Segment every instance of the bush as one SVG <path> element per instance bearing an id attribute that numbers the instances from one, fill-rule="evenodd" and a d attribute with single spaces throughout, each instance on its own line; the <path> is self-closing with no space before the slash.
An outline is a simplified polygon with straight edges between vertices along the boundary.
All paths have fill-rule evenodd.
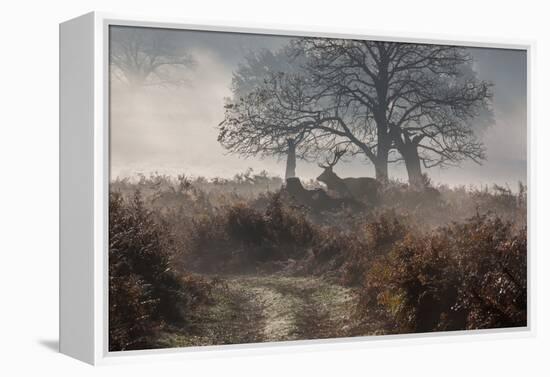
<path id="1" fill-rule="evenodd" d="M 422 226 L 426 231 L 439 226 L 449 224 L 455 221 L 465 221 L 477 213 L 490 213 L 514 224 L 520 227 L 526 223 L 527 203 L 527 187 L 519 181 L 517 192 L 513 192 L 509 187 L 495 185 L 491 188 L 487 187 L 470 187 L 460 186 L 452 188 L 442 185 L 427 188 L 423 190 L 416 190 L 405 184 L 395 181 L 391 181 L 382 187 L 382 203 L 378 208 L 383 211 L 392 210 L 397 214 L 409 217 L 418 226 Z"/>
<path id="2" fill-rule="evenodd" d="M 377 256 L 388 254 L 397 242 L 400 242 L 409 230 L 409 227 L 405 225 L 405 220 L 402 216 L 397 216 L 392 210 L 379 215 L 373 220 L 367 221 L 354 232 L 355 236 L 351 238 L 353 242 L 349 243 L 345 249 L 348 250 L 347 259 L 342 280 L 344 284 L 354 286 L 360 286 L 364 282 L 367 271 Z"/>
<path id="3" fill-rule="evenodd" d="M 255 268 L 259 263 L 303 257 L 305 249 L 315 238 L 316 231 L 314 226 L 298 211 L 285 206 L 281 201 L 278 194 L 271 194 L 267 207 L 263 210 L 256 209 L 245 203 L 237 203 L 226 207 L 221 211 L 213 214 L 200 216 L 193 222 L 193 228 L 189 235 L 191 241 L 186 257 L 199 271 L 218 272 L 225 270 Z"/>
<path id="4" fill-rule="evenodd" d="M 214 273 L 272 273 L 316 275 L 351 287 L 358 293 L 357 314 L 366 330 L 360 334 L 417 332 L 519 326 L 526 325 L 527 282 L 526 277 L 526 187 L 520 184 L 518 193 L 497 185 L 490 189 L 436 187 L 418 191 L 395 182 L 385 185 L 382 204 L 357 211 L 336 210 L 316 213 L 295 205 L 278 191 L 270 192 L 270 187 L 278 188 L 277 179 L 245 173 L 229 180 L 179 177 L 177 182 L 168 176 L 143 177 L 137 184 L 119 180 L 115 185 L 123 192 L 111 196 L 110 300 L 112 304 L 110 339 L 113 349 L 138 349 L 154 343 L 157 334 L 173 323 L 183 330 L 192 317 L 196 306 L 208 299 L 209 284 L 183 271 Z"/>
<path id="5" fill-rule="evenodd" d="M 168 231 L 154 220 L 151 212 L 144 207 L 139 190 L 130 201 L 125 201 L 120 194 L 112 193 L 110 196 L 109 215 L 109 347 L 110 351 L 149 348 L 153 346 L 155 335 L 167 324 L 184 324 L 189 310 L 200 301 L 204 300 L 205 291 L 195 282 L 172 268 L 170 257 L 173 246 L 173 242 Z"/>
<path id="6" fill-rule="evenodd" d="M 527 286 L 527 259 L 526 228 L 514 233 L 510 224 L 493 217 L 477 215 L 461 225 L 456 223 L 424 236 L 409 232 L 402 241 L 397 243 L 388 255 L 380 257 L 374 262 L 366 275 L 359 308 L 362 317 L 376 322 L 378 328 L 382 322 L 385 331 L 392 333 L 421 332 L 449 330 L 515 327 L 526 325 Z"/>

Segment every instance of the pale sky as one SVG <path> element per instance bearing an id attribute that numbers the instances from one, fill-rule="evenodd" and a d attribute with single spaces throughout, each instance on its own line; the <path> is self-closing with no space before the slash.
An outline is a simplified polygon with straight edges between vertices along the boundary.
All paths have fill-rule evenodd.
<path id="1" fill-rule="evenodd" d="M 224 116 L 224 97 L 231 96 L 230 85 L 233 72 L 250 51 L 264 48 L 275 49 L 285 44 L 289 39 L 281 37 L 209 32 L 183 31 L 165 31 L 166 36 L 193 56 L 196 66 L 186 72 L 186 84 L 179 87 L 159 87 L 151 86 L 131 91 L 113 82 L 111 93 L 110 135 L 111 139 L 111 177 L 133 176 L 139 173 L 148 174 L 152 172 L 212 177 L 230 177 L 251 167 L 256 171 L 265 170 L 274 175 L 284 175 L 285 161 L 274 158 L 244 158 L 229 154 L 217 143 L 217 126 Z M 510 184 L 513 188 L 519 180 L 526 182 L 527 170 L 526 51 L 477 48 L 470 51 L 475 61 L 474 67 L 480 79 L 493 82 L 495 124 L 481 136 L 487 150 L 488 158 L 481 167 L 473 163 L 464 163 L 459 167 L 427 169 L 434 182 L 452 184 Z M 357 157 L 353 160 L 340 163 L 334 170 L 341 176 L 374 176 L 374 168 L 363 158 Z M 305 179 L 313 178 L 321 173 L 316 163 L 308 163 L 298 160 L 297 175 Z M 405 180 L 406 174 L 403 166 L 391 164 L 390 176 Z"/>

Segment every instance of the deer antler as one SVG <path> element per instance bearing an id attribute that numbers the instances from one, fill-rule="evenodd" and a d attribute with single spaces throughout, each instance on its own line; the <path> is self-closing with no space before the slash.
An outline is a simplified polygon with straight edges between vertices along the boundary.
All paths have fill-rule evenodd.
<path id="1" fill-rule="evenodd" d="M 325 164 L 323 164 L 319 163 L 318 166 L 325 169 L 334 167 L 343 155 L 344 156 L 347 152 L 347 147 L 343 149 L 339 148 L 341 147 L 336 147 L 333 153 L 332 159 L 326 158 L 325 159 Z"/>

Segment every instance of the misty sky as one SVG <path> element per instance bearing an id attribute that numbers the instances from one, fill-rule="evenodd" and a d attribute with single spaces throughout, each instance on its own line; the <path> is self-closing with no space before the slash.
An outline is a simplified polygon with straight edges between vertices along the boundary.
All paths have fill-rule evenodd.
<path id="1" fill-rule="evenodd" d="M 111 90 L 110 136 L 111 140 L 111 177 L 133 176 L 139 173 L 148 174 L 152 172 L 212 177 L 217 176 L 230 177 L 251 167 L 256 171 L 265 170 L 275 175 L 284 175 L 285 161 L 274 158 L 244 158 L 229 154 L 217 142 L 217 126 L 224 118 L 224 97 L 231 96 L 230 86 L 233 72 L 247 53 L 263 48 L 276 49 L 288 42 L 287 38 L 280 37 L 226 33 L 167 30 L 163 32 L 177 47 L 191 54 L 196 64 L 193 68 L 185 70 L 185 84 L 178 87 L 166 86 L 149 86 L 131 89 L 113 80 Z M 475 61 L 474 68 L 478 73 L 479 78 L 493 82 L 495 122 L 481 137 L 487 149 L 487 159 L 482 166 L 465 161 L 460 167 L 432 168 L 427 171 L 434 182 L 452 184 L 510 184 L 513 188 L 519 180 L 526 182 L 527 168 L 526 51 L 477 48 L 470 51 Z M 341 176 L 374 176 L 374 167 L 364 158 L 358 156 L 354 159 L 341 162 L 334 170 Z M 308 163 L 298 160 L 297 175 L 304 178 L 315 178 L 321 172 L 316 163 Z M 391 164 L 390 177 L 406 180 L 406 174 L 404 166 Z"/>

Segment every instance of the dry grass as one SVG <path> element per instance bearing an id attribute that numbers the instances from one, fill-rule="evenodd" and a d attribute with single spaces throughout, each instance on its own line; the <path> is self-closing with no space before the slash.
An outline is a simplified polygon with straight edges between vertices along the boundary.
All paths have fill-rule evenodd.
<path id="1" fill-rule="evenodd" d="M 180 176 L 176 179 L 157 175 L 131 180 L 116 180 L 111 186 L 111 262 L 124 258 L 147 263 L 146 268 L 121 269 L 118 262 L 111 265 L 111 293 L 117 306 L 113 307 L 111 333 L 117 349 L 190 345 L 218 344 L 375 334 L 518 326 L 526 322 L 526 187 L 520 184 L 516 192 L 498 185 L 492 188 L 438 187 L 420 193 L 396 182 L 385 185 L 380 205 L 353 211 L 347 209 L 319 212 L 290 200 L 280 189 L 280 179 L 249 171 L 230 180 L 210 180 Z M 147 268 L 161 270 L 154 279 L 147 277 Z"/>

